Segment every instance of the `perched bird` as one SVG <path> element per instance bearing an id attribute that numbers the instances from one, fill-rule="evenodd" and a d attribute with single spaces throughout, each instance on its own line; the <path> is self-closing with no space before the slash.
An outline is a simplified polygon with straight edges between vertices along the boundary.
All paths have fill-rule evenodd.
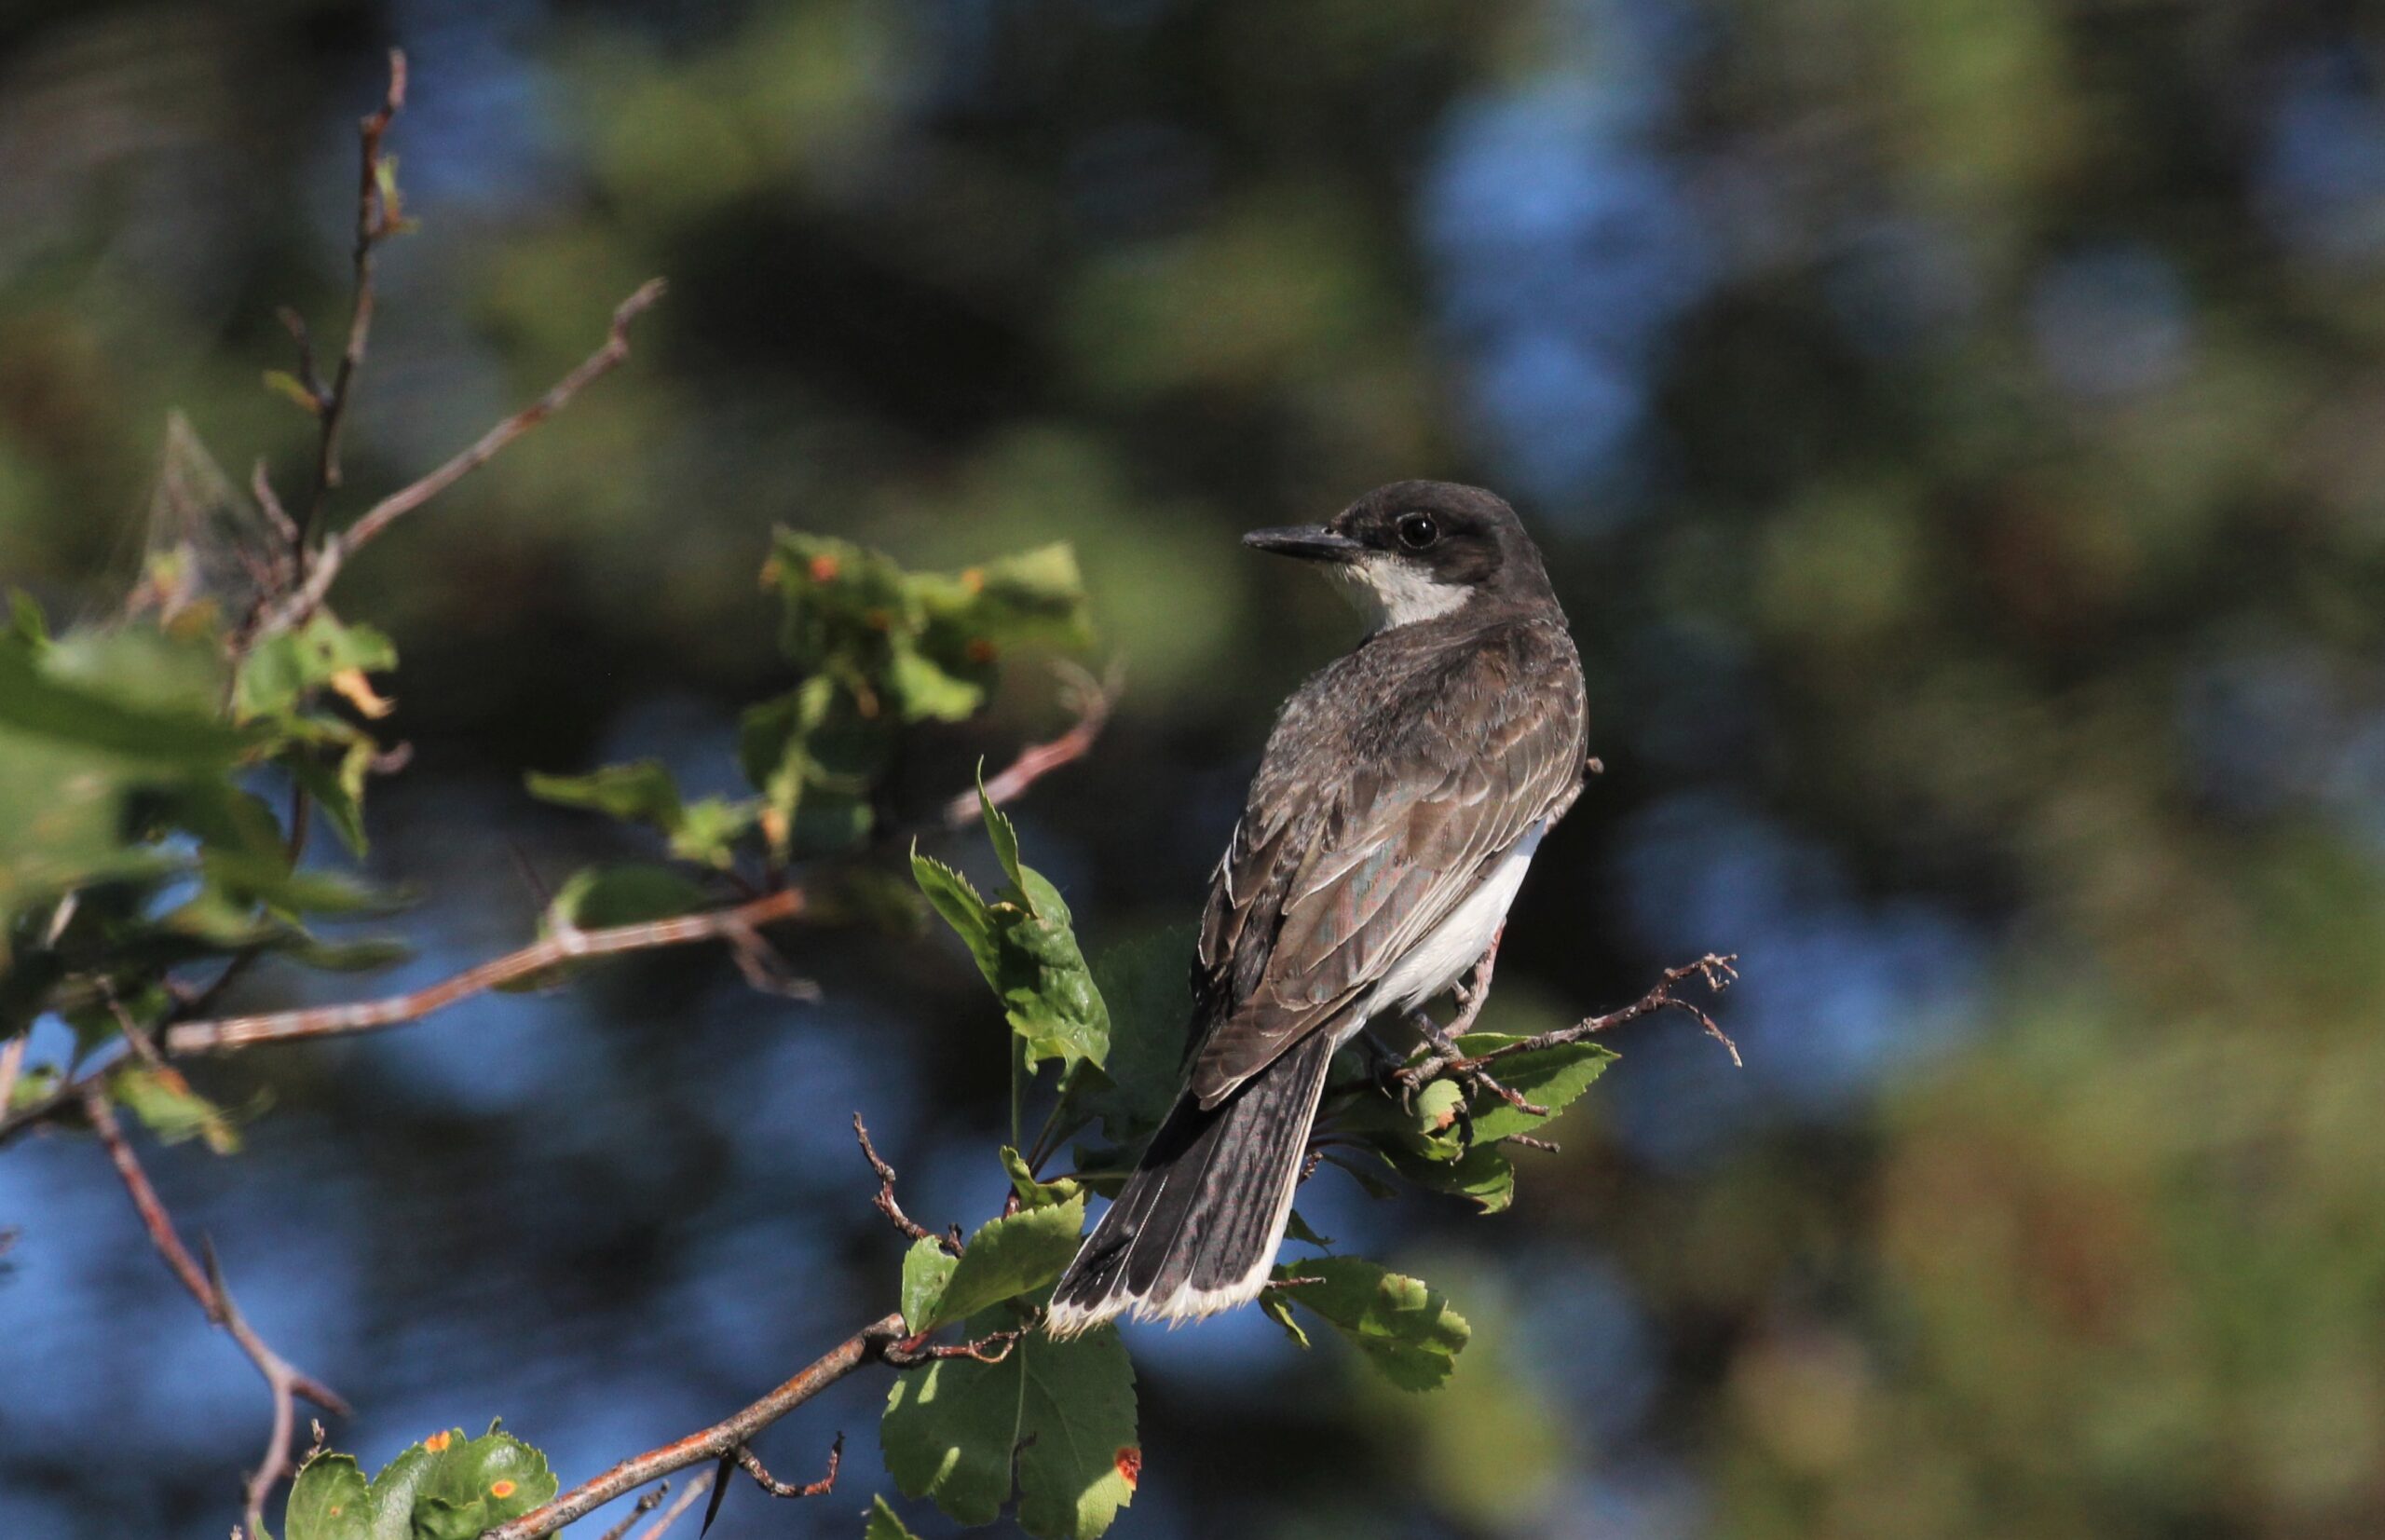
<path id="1" fill-rule="evenodd" d="M 1396 1015 L 1449 989 L 1492 947 L 1536 846 L 1580 793 L 1587 757 L 1585 687 L 1576 651 L 1538 552 L 1507 503 L 1480 488 L 1413 480 L 1372 491 L 1324 525 L 1256 530 L 1244 544 L 1313 563 L 1347 588 L 1374 621 L 1364 641 L 1303 684 L 1283 708 L 1207 897 L 1193 969 L 1195 1000 L 1185 1088 L 1124 1186 L 1054 1289 L 1047 1329 L 1063 1337 L 1120 1315 L 1182 1322 L 1251 1301 L 1265 1284 L 1288 1221 L 1332 1055 L 1374 1018 Z"/>

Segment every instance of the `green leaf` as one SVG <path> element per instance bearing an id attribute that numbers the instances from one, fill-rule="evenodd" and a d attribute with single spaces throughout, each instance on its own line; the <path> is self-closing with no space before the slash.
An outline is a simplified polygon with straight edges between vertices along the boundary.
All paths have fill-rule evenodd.
<path id="1" fill-rule="evenodd" d="M 985 788 L 982 759 L 976 770 L 975 788 L 982 820 L 1000 865 L 1013 889 L 1024 893 L 1026 879 L 1020 858 L 1019 844 L 1015 824 L 992 800 Z"/>
<path id="2" fill-rule="evenodd" d="M 1076 1251 L 1084 1219 L 1085 1198 L 1081 1194 L 1068 1202 L 1022 1211 L 988 1221 L 971 1237 L 921 1329 L 929 1329 L 978 1314 L 1002 1302 L 1037 1290 L 1056 1280 Z"/>
<path id="3" fill-rule="evenodd" d="M 922 1237 L 906 1252 L 902 1270 L 900 1306 L 907 1331 L 915 1335 L 930 1329 L 938 1305 L 958 1262 L 935 1238 Z"/>
<path id="4" fill-rule="evenodd" d="M 1617 1056 L 1601 1045 L 1585 1042 L 1510 1056 L 1497 1061 L 1491 1070 L 1502 1083 L 1549 1111 L 1549 1119 L 1525 1113 L 1496 1096 L 1479 1095 L 1471 1110 L 1477 1143 L 1537 1130 L 1579 1097 Z M 1522 1040 L 1510 1034 L 1468 1033 L 1457 1043 L 1471 1056 Z"/>
<path id="5" fill-rule="evenodd" d="M 913 851 L 913 877 L 931 904 L 961 937 L 1002 1003 L 1029 1067 L 1056 1057 L 1067 1070 L 1084 1061 L 1100 1065 L 1108 1047 L 1109 1015 L 1077 944 L 1065 901 L 1037 871 L 1020 865 L 1020 881 L 988 902 L 957 871 Z"/>
<path id="6" fill-rule="evenodd" d="M 283 1540 L 381 1540 L 373 1528 L 368 1485 L 354 1458 L 345 1454 L 320 1454 L 307 1461 L 294 1479 L 285 1508 Z"/>
<path id="7" fill-rule="evenodd" d="M 703 888 L 676 870 L 653 865 L 622 864 L 585 867 L 566 880 L 549 906 L 549 921 L 556 927 L 587 930 L 642 923 L 681 916 L 708 906 L 712 900 Z"/>
<path id="8" fill-rule="evenodd" d="M 216 1154 L 236 1153 L 240 1142 L 232 1120 L 223 1110 L 194 1091 L 179 1070 L 129 1061 L 108 1074 L 107 1086 L 111 1098 L 124 1107 L 164 1143 L 176 1143 L 195 1138 L 202 1138 Z"/>
<path id="9" fill-rule="evenodd" d="M 734 843 L 755 825 L 762 806 L 757 799 L 729 799 L 713 796 L 684 805 L 679 827 L 669 836 L 670 853 L 683 860 L 727 870 L 734 862 Z"/>
<path id="10" fill-rule="evenodd" d="M 1039 1334 L 1023 1335 L 997 1363 L 950 1358 L 896 1375 L 881 1423 L 881 1443 L 888 1469 L 906 1496 L 931 1496 L 947 1515 L 966 1525 L 992 1523 L 1016 1490 L 1018 1523 L 1040 1540 L 1092 1540 L 1108 1530 L 1119 1508 L 1131 1502 L 1140 1467 L 1132 1369 L 1114 1328 L 1104 1327 L 1062 1342 Z M 981 1336 L 1004 1328 L 1008 1313 L 994 1310 L 969 1322 L 968 1331 Z"/>
<path id="11" fill-rule="evenodd" d="M 475 1540 L 486 1529 L 522 1516 L 554 1496 L 559 1485 L 543 1454 L 493 1424 L 487 1435 L 463 1441 L 458 1431 L 448 1435 L 448 1446 L 437 1452 L 414 1492 L 413 1524 L 418 1540 Z"/>
<path id="12" fill-rule="evenodd" d="M 339 675 L 384 672 L 397 665 L 396 647 L 386 635 L 369 626 L 342 624 L 326 612 L 319 611 L 302 626 L 261 638 L 243 659 L 233 692 L 236 715 L 241 720 L 291 717 L 311 693 L 333 683 Z"/>
<path id="13" fill-rule="evenodd" d="M 1015 1148 L 1005 1145 L 999 1152 L 1015 1192 L 1023 1206 L 1033 1208 L 1063 1204 L 1077 1196 L 1083 1185 L 1072 1178 L 1065 1178 L 1054 1182 L 1044 1182 L 1037 1180 L 1022 1154 Z"/>
<path id="14" fill-rule="evenodd" d="M 1263 1315 L 1283 1329 L 1300 1349 L 1306 1351 L 1313 1346 L 1305 1331 L 1298 1323 L 1291 1313 L 1287 1290 L 1263 1289 L 1257 1302 Z M 1283 1270 L 1279 1268 L 1275 1271 L 1280 1275 Z"/>
<path id="15" fill-rule="evenodd" d="M 0 647 L 0 729 L 13 734 L 90 749 L 144 765 L 221 770 L 260 741 L 257 732 L 225 723 L 213 710 L 220 668 L 209 647 L 203 653 L 149 630 L 63 638 L 35 656 L 21 647 Z"/>
<path id="16" fill-rule="evenodd" d="M 1332 1240 L 1318 1233 L 1302 1218 L 1295 1208 L 1289 1215 L 1286 1233 L 1287 1238 L 1320 1247 L 1329 1247 L 1334 1244 Z"/>
<path id="17" fill-rule="evenodd" d="M 1470 1328 L 1441 1294 L 1414 1278 L 1394 1274 L 1375 1263 L 1351 1256 L 1307 1260 L 1275 1271 L 1278 1278 L 1308 1280 L 1287 1291 L 1293 1303 L 1317 1315 L 1342 1335 L 1393 1384 L 1407 1390 L 1428 1390 L 1442 1384 L 1453 1370 L 1455 1357 L 1470 1338 Z"/>
<path id="18" fill-rule="evenodd" d="M 882 1495 L 875 1495 L 865 1528 L 864 1540 L 917 1540 L 916 1536 L 902 1521 Z"/>
<path id="19" fill-rule="evenodd" d="M 1070 1111 L 1101 1119 L 1108 1138 L 1124 1147 L 1147 1137 L 1165 1118 L 1179 1090 L 1192 1005 L 1190 973 L 1197 930 L 1183 924 L 1106 948 L 1092 964 L 1091 974 L 1109 1021 L 1109 1048 L 1098 1067 L 1081 1067 L 1070 1084 Z"/>
<path id="20" fill-rule="evenodd" d="M 681 828 L 685 811 L 672 773 L 659 761 L 649 759 L 606 767 L 584 776 L 553 776 L 532 771 L 525 779 L 531 795 L 555 804 L 590 809 L 623 821 L 644 823 L 669 836 Z"/>
<path id="21" fill-rule="evenodd" d="M 1468 1198 L 1484 1214 L 1501 1212 L 1513 1201 L 1516 1179 L 1512 1161 L 1505 1149 L 1495 1142 L 1478 1141 L 1451 1161 L 1380 1144 L 1377 1152 L 1401 1177 L 1425 1189 Z"/>

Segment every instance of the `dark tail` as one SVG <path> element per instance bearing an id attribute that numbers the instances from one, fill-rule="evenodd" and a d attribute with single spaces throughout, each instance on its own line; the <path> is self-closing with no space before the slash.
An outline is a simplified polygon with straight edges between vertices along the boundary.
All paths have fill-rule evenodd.
<path id="1" fill-rule="evenodd" d="M 1190 1095 L 1181 1096 L 1120 1193 L 1055 1288 L 1047 1324 L 1053 1335 L 1069 1336 L 1125 1312 L 1140 1319 L 1188 1320 L 1247 1302 L 1263 1288 L 1283 1233 L 1338 1034 L 1316 1029 L 1212 1110 L 1203 1111 Z"/>

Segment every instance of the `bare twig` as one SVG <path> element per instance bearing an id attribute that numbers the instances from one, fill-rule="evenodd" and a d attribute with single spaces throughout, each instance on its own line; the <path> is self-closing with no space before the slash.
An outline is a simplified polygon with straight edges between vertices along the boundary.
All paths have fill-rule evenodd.
<path id="1" fill-rule="evenodd" d="M 710 1472 L 693 1479 L 671 1507 L 637 1536 L 635 1540 L 660 1540 L 709 1488 L 714 1487 L 715 1478 Z M 639 1512 L 651 1507 L 655 1504 L 642 1500 L 644 1506 Z M 669 1482 L 665 1482 L 662 1489 L 667 1490 Z"/>
<path id="2" fill-rule="evenodd" d="M 272 1398 L 272 1425 L 265 1458 L 245 1486 L 248 1533 L 260 1535 L 264 1501 L 291 1468 L 289 1446 L 294 1422 L 294 1397 L 301 1397 L 331 1411 L 346 1416 L 349 1408 L 334 1392 L 283 1360 L 246 1322 L 227 1288 L 211 1247 L 207 1247 L 204 1264 L 192 1256 L 143 1169 L 102 1088 L 91 1083 L 81 1092 L 86 1113 L 113 1163 L 155 1247 L 170 1268 L 201 1306 L 210 1321 L 226 1330 L 265 1378 Z"/>
<path id="3" fill-rule="evenodd" d="M 901 1369 L 946 1359 L 963 1358 L 985 1364 L 998 1364 L 1006 1359 L 1029 1327 L 991 1332 L 987 1336 L 960 1343 L 933 1345 L 925 1342 L 926 1333 L 920 1333 L 889 1345 L 884 1357 L 890 1365 Z"/>
<path id="4" fill-rule="evenodd" d="M 855 1111 L 852 1122 L 861 1151 L 880 1183 L 873 1204 L 903 1235 L 911 1240 L 937 1239 L 957 1256 L 961 1248 L 948 1239 L 943 1239 L 910 1219 L 901 1208 L 894 1195 L 895 1171 L 876 1151 L 860 1112 Z"/>
<path id="5" fill-rule="evenodd" d="M 671 1483 L 665 1480 L 637 1499 L 627 1515 L 602 1533 L 598 1540 L 621 1540 L 641 1518 L 660 1506 L 670 1491 Z M 699 1484 L 709 1484 L 700 1478 Z"/>
<path id="6" fill-rule="evenodd" d="M 24 1035 L 17 1035 L 0 1044 L 0 1114 L 7 1111 L 20 1075 L 29 1039 Z"/>
<path id="7" fill-rule="evenodd" d="M 1022 749 L 1010 765 L 985 782 L 986 797 L 998 807 L 1015 798 L 1043 776 L 1085 756 L 1105 727 L 1120 681 L 1114 674 L 1107 683 L 1072 665 L 1063 664 L 1066 701 L 1077 714 L 1077 721 L 1057 738 Z M 977 793 L 974 788 L 953 797 L 944 807 L 937 824 L 947 832 L 974 826 L 981 817 Z"/>
<path id="8" fill-rule="evenodd" d="M 840 1431 L 836 1437 L 826 1461 L 825 1471 L 822 1479 L 807 1483 L 787 1483 L 774 1478 L 748 1445 L 742 1444 L 722 1458 L 716 1474 L 719 1480 L 700 1528 L 700 1535 L 708 1533 L 727 1493 L 729 1473 L 732 1465 L 743 1469 L 773 1498 L 800 1499 L 824 1495 L 833 1490 L 840 1465 L 845 1435 Z"/>
<path id="9" fill-rule="evenodd" d="M 1736 1067 L 1743 1062 L 1735 1043 L 1706 1010 L 1672 992 L 1681 983 L 1697 976 L 1711 993 L 1720 994 L 1738 979 L 1737 954 L 1708 954 L 1693 962 L 1666 970 L 1659 983 L 1639 1000 L 1613 1013 L 1586 1018 L 1568 1028 L 1555 1029 L 1494 1048 L 1480 1056 L 1478 1062 L 1490 1062 L 1514 1055 L 1565 1045 L 1668 1009 L 1686 1013 L 1728 1051 Z"/>
<path id="10" fill-rule="evenodd" d="M 408 65 L 402 50 L 392 48 L 389 58 L 389 79 L 381 106 L 360 120 L 360 167 L 353 255 L 354 280 L 350 320 L 345 345 L 331 384 L 326 388 L 314 373 L 311 346 L 304 324 L 290 311 L 284 317 L 299 348 L 301 385 L 315 398 L 320 426 L 317 465 L 307 502 L 302 540 L 321 528 L 330 492 L 341 484 L 340 441 L 354 382 L 363 360 L 375 308 L 373 266 L 375 247 L 399 228 L 399 212 L 385 189 L 383 143 L 387 130 L 405 102 Z"/>
<path id="11" fill-rule="evenodd" d="M 1405 1103 L 1412 1103 L 1413 1097 L 1426 1083 L 1443 1072 L 1453 1074 L 1480 1091 L 1495 1095 L 1526 1116 L 1547 1117 L 1550 1111 L 1532 1102 L 1491 1075 L 1479 1059 L 1468 1057 L 1454 1041 L 1473 1027 L 1489 995 L 1504 930 L 1503 925 L 1471 971 L 1471 982 L 1459 990 L 1460 1009 L 1447 1029 L 1442 1027 L 1420 1007 L 1410 1010 L 1409 1018 L 1437 1055 L 1391 1076 Z M 1471 1117 L 1467 1106 L 1462 1101 L 1457 1108 L 1463 1142 L 1471 1144 Z"/>
<path id="12" fill-rule="evenodd" d="M 904 1326 L 899 1313 L 891 1313 L 845 1339 L 827 1354 L 757 1401 L 718 1424 L 625 1461 L 518 1520 L 486 1532 L 480 1540 L 531 1540 L 550 1534 L 614 1498 L 677 1470 L 719 1460 L 745 1444 L 763 1429 L 862 1366 L 881 1359 L 888 1345 L 903 1337 Z"/>
<path id="13" fill-rule="evenodd" d="M 303 583 L 267 614 L 259 631 L 267 635 L 303 621 L 323 602 L 347 560 L 387 530 L 397 520 L 439 495 L 561 408 L 589 384 L 616 367 L 629 356 L 628 325 L 663 295 L 666 285 L 660 278 L 643 284 L 614 309 L 606 342 L 538 399 L 488 429 L 481 438 L 418 480 L 379 500 L 344 532 L 325 537 Z"/>
<path id="14" fill-rule="evenodd" d="M 177 1023 L 167 1030 L 167 1051 L 177 1055 L 230 1051 L 258 1044 L 360 1033 L 405 1023 L 488 990 L 578 959 L 608 956 L 732 936 L 802 913 L 807 901 L 803 889 L 788 888 L 732 907 L 648 922 L 587 931 L 568 930 L 481 964 L 424 988 L 381 1000 L 213 1020 Z"/>

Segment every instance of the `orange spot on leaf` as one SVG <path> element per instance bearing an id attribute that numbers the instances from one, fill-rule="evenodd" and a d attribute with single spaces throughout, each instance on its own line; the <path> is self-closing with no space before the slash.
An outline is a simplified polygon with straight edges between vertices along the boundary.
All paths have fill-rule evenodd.
<path id="1" fill-rule="evenodd" d="M 960 574 L 960 580 L 965 591 L 974 595 L 982 592 L 984 587 L 984 578 L 981 569 L 970 566 Z"/>
<path id="2" fill-rule="evenodd" d="M 493 1483 L 489 1489 L 492 1496 L 500 1499 L 510 1497 L 517 1489 L 516 1483 L 510 1479 L 500 1479 Z"/>
<path id="3" fill-rule="evenodd" d="M 840 564 L 838 558 L 832 554 L 823 553 L 811 558 L 808 565 L 810 574 L 813 580 L 824 583 L 833 581 L 840 573 Z"/>
<path id="4" fill-rule="evenodd" d="M 444 1451 L 449 1446 L 452 1438 L 449 1432 L 443 1431 L 431 1435 L 424 1440 L 424 1446 L 428 1451 L 435 1453 Z"/>
<path id="5" fill-rule="evenodd" d="M 1117 1451 L 1114 1459 L 1118 1472 L 1131 1489 L 1138 1487 L 1142 1463 L 1142 1453 L 1138 1446 L 1124 1446 Z"/>
<path id="6" fill-rule="evenodd" d="M 997 655 L 997 649 L 991 642 L 983 637 L 971 639 L 964 649 L 970 661 L 982 665 L 992 661 Z"/>

